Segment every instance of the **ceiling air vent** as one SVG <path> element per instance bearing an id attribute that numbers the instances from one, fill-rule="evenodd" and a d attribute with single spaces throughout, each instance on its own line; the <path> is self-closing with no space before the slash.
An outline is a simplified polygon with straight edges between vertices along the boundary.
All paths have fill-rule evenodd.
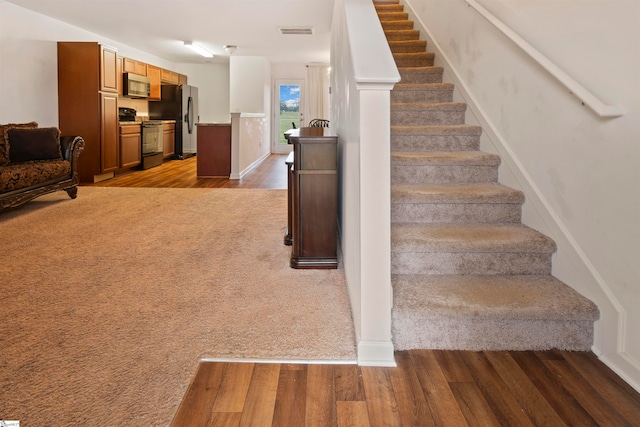
<path id="1" fill-rule="evenodd" d="M 280 31 L 282 35 L 312 35 L 313 33 L 313 28 L 309 27 L 296 27 L 292 28 L 279 28 Z"/>

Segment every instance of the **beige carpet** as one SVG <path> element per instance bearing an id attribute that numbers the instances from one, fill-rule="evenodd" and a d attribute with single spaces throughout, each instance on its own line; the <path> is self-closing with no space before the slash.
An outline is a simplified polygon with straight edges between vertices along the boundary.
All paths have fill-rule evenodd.
<path id="1" fill-rule="evenodd" d="M 290 249 L 281 243 L 286 223 L 286 191 L 280 190 L 110 188 L 80 187 L 77 200 L 71 200 L 62 192 L 42 197 L 15 211 L 0 213 L 0 302 L 2 309 L 0 335 L 0 419 L 22 420 L 22 426 L 165 426 L 170 423 L 201 358 L 326 359 L 343 360 L 356 358 L 355 341 L 343 270 L 295 270 L 288 267 Z"/>

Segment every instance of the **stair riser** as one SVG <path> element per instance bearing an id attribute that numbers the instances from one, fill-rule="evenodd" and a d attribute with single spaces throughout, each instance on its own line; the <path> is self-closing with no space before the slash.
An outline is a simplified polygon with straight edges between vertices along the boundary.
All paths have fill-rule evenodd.
<path id="1" fill-rule="evenodd" d="M 446 88 L 448 89 L 406 90 L 391 90 L 391 103 L 436 103 L 453 102 L 453 88 Z"/>
<path id="2" fill-rule="evenodd" d="M 480 253 L 466 252 L 462 253 L 428 252 L 404 252 L 400 253 L 394 252 L 392 247 L 391 260 L 391 274 L 425 274 L 429 275 L 460 274 L 466 275 L 473 274 L 493 275 L 506 274 L 551 274 L 551 255 L 543 253 Z"/>
<path id="3" fill-rule="evenodd" d="M 388 41 L 398 41 L 419 40 L 419 32 L 414 30 L 409 31 L 405 30 L 406 31 L 385 31 L 385 35 Z"/>
<path id="4" fill-rule="evenodd" d="M 399 71 L 401 76 L 402 83 L 415 84 L 442 83 L 443 71 L 419 72 L 412 72 L 400 69 Z"/>
<path id="5" fill-rule="evenodd" d="M 381 22 L 390 21 L 397 21 L 408 20 L 408 13 L 402 12 L 398 12 L 380 11 L 379 13 L 378 11 L 378 16 Z"/>
<path id="6" fill-rule="evenodd" d="M 395 62 L 397 67 L 425 67 L 434 65 L 434 58 L 427 55 L 413 56 L 403 57 L 402 54 L 394 55 Z"/>
<path id="7" fill-rule="evenodd" d="M 383 30 L 412 30 L 414 27 L 414 22 L 412 21 L 381 21 L 381 23 Z"/>
<path id="8" fill-rule="evenodd" d="M 415 349 L 467 350 L 472 351 L 539 351 L 553 349 L 572 351 L 589 351 L 593 342 L 593 321 L 516 320 L 487 320 L 470 317 L 454 318 L 407 316 L 393 312 L 392 318 L 392 333 L 395 351 Z"/>
<path id="9" fill-rule="evenodd" d="M 494 203 L 467 203 L 463 204 L 443 203 L 391 203 L 391 219 L 393 223 L 458 223 L 462 224 L 467 223 L 519 223 L 521 220 L 521 204 Z"/>
<path id="10" fill-rule="evenodd" d="M 440 125 L 455 125 L 464 124 L 465 120 L 465 112 L 460 110 L 433 109 L 417 110 L 406 110 L 399 108 L 391 107 L 391 126 L 410 126 L 429 125 L 433 126 Z"/>
<path id="11" fill-rule="evenodd" d="M 448 165 L 444 166 L 428 165 L 419 165 L 415 166 L 403 165 L 395 165 L 391 163 L 391 184 L 436 184 L 459 183 L 478 183 L 497 182 L 498 174 L 498 168 L 495 166 L 482 166 Z"/>
<path id="12" fill-rule="evenodd" d="M 391 151 L 398 151 L 470 151 L 479 149 L 480 141 L 480 136 L 460 135 L 395 135 L 391 133 Z"/>

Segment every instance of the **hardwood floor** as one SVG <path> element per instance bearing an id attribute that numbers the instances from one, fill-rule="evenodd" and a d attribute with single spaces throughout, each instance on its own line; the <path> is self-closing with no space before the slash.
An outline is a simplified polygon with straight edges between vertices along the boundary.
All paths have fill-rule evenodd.
<path id="1" fill-rule="evenodd" d="M 640 426 L 640 395 L 598 360 L 592 353 L 555 351 L 541 352 L 481 352 L 415 350 L 396 353 L 397 368 L 361 367 L 356 365 L 202 362 L 172 422 L 171 427 L 232 426 L 436 426 Z"/>
<path id="2" fill-rule="evenodd" d="M 187 159 L 166 161 L 160 166 L 144 170 L 136 170 L 117 175 L 111 179 L 93 184 L 81 184 L 84 185 L 110 187 L 161 187 L 184 188 L 248 188 L 287 189 L 287 176 L 285 163 L 286 155 L 272 154 L 256 168 L 239 180 L 232 180 L 221 178 L 197 178 L 196 173 L 196 157 L 191 157 Z"/>
<path id="3" fill-rule="evenodd" d="M 640 426 L 640 395 L 590 353 L 553 351 L 545 352 L 480 352 L 416 350 L 396 353 L 398 368 L 360 367 L 356 365 L 202 362 L 172 422 L 172 427 L 225 426 L 305 426 L 312 427 L 339 426 L 565 426 Z M 287 189 L 285 155 L 271 155 L 267 160 L 240 180 L 196 178 L 196 158 L 166 162 L 159 167 L 119 175 L 110 180 L 90 185 L 123 187 L 226 188 L 260 188 Z"/>

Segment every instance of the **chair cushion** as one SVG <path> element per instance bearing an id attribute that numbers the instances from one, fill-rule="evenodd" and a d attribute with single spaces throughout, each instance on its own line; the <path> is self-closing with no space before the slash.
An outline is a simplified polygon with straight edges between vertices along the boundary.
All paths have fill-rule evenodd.
<path id="1" fill-rule="evenodd" d="M 24 123 L 20 123 L 0 124 L 0 166 L 5 165 L 9 163 L 8 151 L 5 143 L 6 138 L 5 134 L 7 130 L 15 128 L 37 128 L 38 124 L 34 121 L 35 122 Z"/>
<path id="2" fill-rule="evenodd" d="M 5 131 L 5 142 L 9 160 L 11 164 L 37 160 L 58 160 L 62 159 L 60 144 L 60 132 L 58 128 L 15 128 Z"/>
<path id="3" fill-rule="evenodd" d="M 65 179 L 71 177 L 71 165 L 69 161 L 65 160 L 47 160 L 45 161 L 33 161 L 16 164 L 10 164 L 0 168 L 0 193 L 3 193 L 49 182 Z"/>

